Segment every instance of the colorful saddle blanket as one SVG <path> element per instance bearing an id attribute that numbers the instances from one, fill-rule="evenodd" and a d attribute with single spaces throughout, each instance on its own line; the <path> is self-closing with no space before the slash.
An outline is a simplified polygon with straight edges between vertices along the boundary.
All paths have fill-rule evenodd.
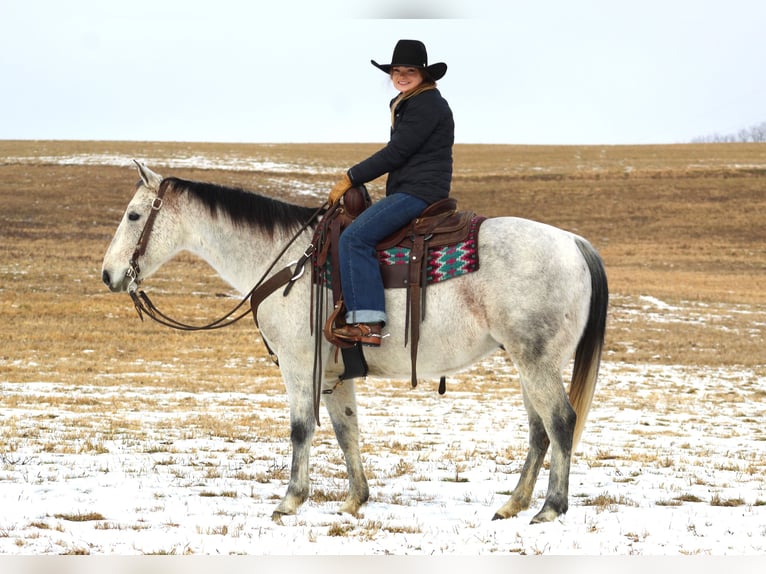
<path id="1" fill-rule="evenodd" d="M 475 215 L 471 219 L 469 232 L 466 238 L 456 243 L 431 247 L 427 251 L 427 260 L 425 274 L 426 283 L 431 284 L 441 282 L 479 270 L 479 256 L 477 236 L 480 225 L 487 218 Z M 406 266 L 410 263 L 411 248 L 398 245 L 377 251 L 385 284 L 387 288 L 408 286 L 395 278 L 399 275 L 395 270 L 386 270 L 390 266 Z"/>
<path id="2" fill-rule="evenodd" d="M 441 282 L 477 271 L 479 267 L 478 231 L 481 224 L 487 217 L 475 215 L 471 219 L 469 231 L 465 239 L 449 244 L 430 247 L 427 251 L 427 260 L 425 274 L 425 284 L 432 284 Z M 379 263 L 385 288 L 401 288 L 408 287 L 408 271 L 411 255 L 411 248 L 400 245 L 396 245 L 377 251 Z M 323 277 L 323 284 L 332 288 L 332 261 L 328 256 Z"/>

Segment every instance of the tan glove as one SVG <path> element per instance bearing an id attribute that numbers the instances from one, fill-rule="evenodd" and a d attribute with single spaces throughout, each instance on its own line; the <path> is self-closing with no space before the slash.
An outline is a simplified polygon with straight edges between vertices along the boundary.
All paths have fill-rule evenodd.
<path id="1" fill-rule="evenodd" d="M 331 206 L 338 202 L 348 189 L 352 188 L 352 183 L 348 175 L 349 174 L 344 174 L 343 178 L 334 186 L 330 192 L 328 200 Z"/>

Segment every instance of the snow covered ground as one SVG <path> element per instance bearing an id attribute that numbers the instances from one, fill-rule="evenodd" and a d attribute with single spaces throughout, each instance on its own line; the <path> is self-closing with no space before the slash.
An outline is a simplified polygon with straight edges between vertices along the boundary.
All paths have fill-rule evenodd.
<path id="1" fill-rule="evenodd" d="M 526 417 L 506 362 L 497 355 L 482 366 L 486 374 L 456 381 L 442 398 L 425 383 L 411 391 L 403 381 L 377 381 L 359 389 L 365 459 L 372 496 L 359 517 L 335 514 L 345 486 L 343 460 L 326 424 L 319 428 L 313 452 L 313 495 L 297 515 L 275 524 L 270 515 L 286 488 L 289 448 L 286 399 L 272 392 L 180 392 L 167 388 L 125 384 L 66 386 L 51 382 L 0 385 L 3 401 L 0 416 L 4 441 L 14 447 L 0 454 L 0 554 L 201 554 L 314 555 L 431 554 L 622 555 L 756 555 L 766 553 L 766 435 L 762 422 L 766 383 L 749 370 L 604 364 L 601 387 L 572 467 L 569 514 L 552 524 L 529 525 L 536 508 L 506 521 L 490 521 L 517 479 L 525 450 Z M 238 431 L 216 436 L 201 423 L 205 416 L 231 422 Z M 276 430 L 263 438 L 240 426 L 252 416 Z M 536 507 L 541 504 L 548 478 L 544 469 L 537 486 Z"/>

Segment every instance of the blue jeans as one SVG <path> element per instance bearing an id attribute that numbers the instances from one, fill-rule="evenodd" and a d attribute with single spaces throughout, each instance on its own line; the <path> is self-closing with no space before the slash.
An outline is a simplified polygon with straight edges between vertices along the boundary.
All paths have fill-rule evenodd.
<path id="1" fill-rule="evenodd" d="M 386 322 L 384 288 L 375 247 L 383 239 L 404 226 L 422 213 L 429 204 L 423 200 L 404 193 L 395 193 L 378 201 L 361 213 L 357 218 L 341 235 L 339 246 L 339 258 L 341 273 L 341 282 L 344 299 L 347 310 L 346 319 L 347 323 L 361 323 Z"/>

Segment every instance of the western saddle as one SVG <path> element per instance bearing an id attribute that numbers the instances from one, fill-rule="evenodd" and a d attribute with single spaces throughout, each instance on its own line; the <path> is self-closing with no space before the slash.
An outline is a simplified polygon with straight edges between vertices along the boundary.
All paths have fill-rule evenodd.
<path id="1" fill-rule="evenodd" d="M 421 323 L 425 317 L 428 258 L 428 249 L 460 243 L 468 237 L 475 213 L 470 211 L 458 211 L 456 199 L 446 198 L 428 206 L 421 215 L 404 227 L 383 240 L 376 246 L 379 252 L 395 247 L 406 248 L 410 254 L 406 264 L 390 265 L 381 265 L 381 273 L 385 288 L 406 288 L 405 345 L 409 344 L 411 351 L 411 383 L 414 388 L 417 384 L 416 366 Z M 320 300 L 324 299 L 322 292 L 329 282 L 332 293 L 333 309 L 324 323 L 323 331 L 325 338 L 343 351 L 354 351 L 343 353 L 346 370 L 339 378 L 348 379 L 367 375 L 367 368 L 360 346 L 339 340 L 332 333 L 332 329 L 343 325 L 345 312 L 342 296 L 338 250 L 338 241 L 342 232 L 371 202 L 365 186 L 358 186 L 347 191 L 342 200 L 330 208 L 316 229 L 313 240 L 312 280 L 316 288 L 312 300 L 315 322 L 323 320 L 324 313 Z M 440 380 L 439 392 L 444 393 L 444 376 Z"/>

